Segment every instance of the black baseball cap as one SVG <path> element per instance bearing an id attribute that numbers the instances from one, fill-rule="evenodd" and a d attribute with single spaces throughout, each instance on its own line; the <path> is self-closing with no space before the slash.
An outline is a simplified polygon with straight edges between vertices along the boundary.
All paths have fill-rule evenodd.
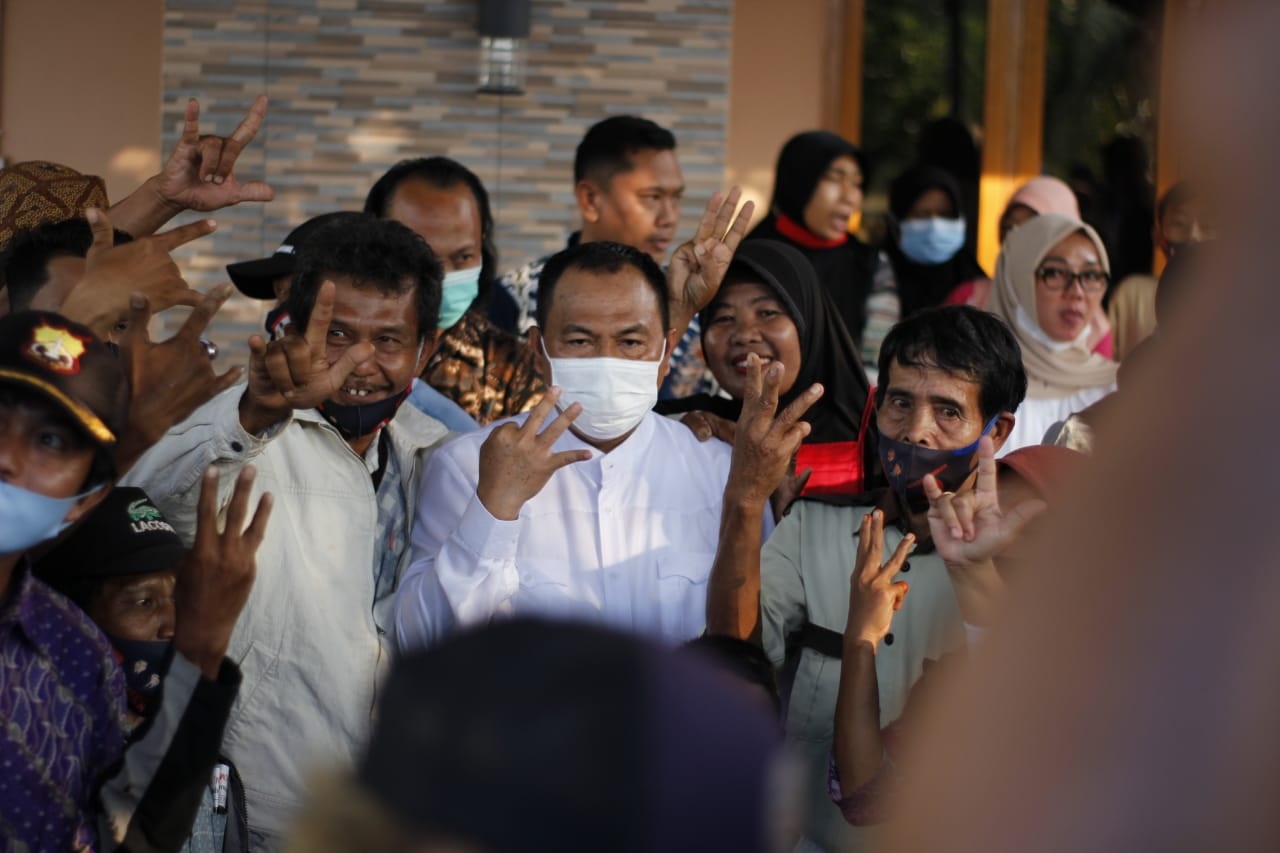
<path id="1" fill-rule="evenodd" d="M 59 581 L 136 575 L 175 570 L 187 551 L 179 535 L 144 491 L 135 487 L 116 487 L 83 520 L 74 531 L 36 564 L 35 571 L 39 577 L 56 585 Z"/>
<path id="2" fill-rule="evenodd" d="M 66 413 L 96 445 L 108 451 L 115 447 L 126 426 L 130 393 L 128 380 L 118 357 L 90 329 L 57 314 L 41 311 L 22 311 L 0 318 L 0 383 L 24 386 L 41 394 Z"/>
<path id="3" fill-rule="evenodd" d="M 313 217 L 297 227 L 287 235 L 282 245 L 271 255 L 265 258 L 229 264 L 226 269 L 234 285 L 244 294 L 254 299 L 273 300 L 277 297 L 272 283 L 281 276 L 292 274 L 296 264 L 297 252 L 305 241 L 319 228 L 344 216 L 359 216 L 364 214 L 349 212 L 332 212 Z"/>

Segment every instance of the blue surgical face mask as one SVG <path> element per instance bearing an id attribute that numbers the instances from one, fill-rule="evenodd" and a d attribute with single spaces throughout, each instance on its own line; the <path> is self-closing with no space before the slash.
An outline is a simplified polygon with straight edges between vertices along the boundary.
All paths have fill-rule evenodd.
<path id="1" fill-rule="evenodd" d="M 446 273 L 443 280 L 439 322 L 439 328 L 443 330 L 450 328 L 457 323 L 466 312 L 477 297 L 479 286 L 479 278 L 482 267 L 478 266 Z"/>
<path id="2" fill-rule="evenodd" d="M 965 222 L 963 218 L 947 219 L 935 217 L 926 220 L 908 219 L 901 223 L 900 247 L 905 255 L 914 262 L 924 265 L 936 265 L 944 263 L 954 257 L 964 244 L 965 236 Z"/>
<path id="3" fill-rule="evenodd" d="M 0 555 L 21 554 L 36 544 L 55 538 L 70 525 L 66 517 L 77 502 L 92 491 L 66 498 L 54 498 L 39 494 L 6 482 L 0 482 Z"/>

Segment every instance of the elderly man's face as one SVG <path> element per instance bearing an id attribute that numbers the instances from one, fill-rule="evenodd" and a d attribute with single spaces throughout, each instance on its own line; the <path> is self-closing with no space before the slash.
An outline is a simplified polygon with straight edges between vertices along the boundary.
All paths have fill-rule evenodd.
<path id="1" fill-rule="evenodd" d="M 400 294 L 387 294 L 372 288 L 357 287 L 348 276 L 333 276 L 336 287 L 333 313 L 326 339 L 327 358 L 331 364 L 336 362 L 347 348 L 362 342 L 372 343 L 373 356 L 356 365 L 332 400 L 341 405 L 362 405 L 379 401 L 402 392 L 421 371 L 430 355 L 431 344 L 420 339 L 415 305 L 416 293 L 412 289 Z"/>
<path id="2" fill-rule="evenodd" d="M 907 366 L 895 361 L 891 364 L 882 402 L 877 411 L 877 424 L 881 434 L 898 441 L 934 449 L 951 450 L 965 447 L 977 441 L 985 426 L 980 404 L 981 387 L 977 381 L 934 367 Z M 1008 430 L 995 429 L 992 434 L 998 451 Z"/>

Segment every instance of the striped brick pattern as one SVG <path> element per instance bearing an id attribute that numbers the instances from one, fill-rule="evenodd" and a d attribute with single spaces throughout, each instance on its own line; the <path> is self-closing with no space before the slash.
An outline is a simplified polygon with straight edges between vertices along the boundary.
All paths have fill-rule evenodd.
<path id="1" fill-rule="evenodd" d="M 674 130 L 688 189 L 683 231 L 691 233 L 703 204 L 722 181 L 727 119 L 731 0 L 535 0 L 527 49 L 526 95 L 502 97 L 476 94 L 479 57 L 475 0 L 168 0 L 165 19 L 163 145 L 167 154 L 180 134 L 186 96 L 201 99 L 203 131 L 229 134 L 259 92 L 271 97 L 266 129 L 241 159 L 237 175 L 266 178 L 277 192 L 273 203 L 234 208 L 218 213 L 219 232 L 181 251 L 181 263 L 194 287 L 204 288 L 225 279 L 224 264 L 270 253 L 292 226 L 313 215 L 337 209 L 358 209 L 376 176 L 402 158 L 442 154 L 454 157 L 478 172 L 494 198 L 503 270 L 558 247 L 576 222 L 571 173 L 574 148 L 586 127 L 608 114 L 640 113 Z M 237 295 L 219 317 L 212 335 L 233 360 L 243 360 L 245 336 L 258 327 L 263 306 Z"/>

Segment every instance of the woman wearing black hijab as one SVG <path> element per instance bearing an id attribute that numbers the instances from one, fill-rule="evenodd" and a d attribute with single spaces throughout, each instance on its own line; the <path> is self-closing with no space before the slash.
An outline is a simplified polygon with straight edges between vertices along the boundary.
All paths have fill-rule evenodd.
<path id="1" fill-rule="evenodd" d="M 825 131 L 810 131 L 793 136 L 783 147 L 778 158 L 770 214 L 746 237 L 779 240 L 798 249 L 809 261 L 866 364 L 875 365 L 881 341 L 900 316 L 892 267 L 884 254 L 863 243 L 847 230 L 850 217 L 862 209 L 863 187 L 869 173 L 861 149 L 836 134 Z"/>
<path id="2" fill-rule="evenodd" d="M 887 250 L 894 269 L 902 317 L 906 318 L 924 309 L 948 303 L 948 298 L 962 286 L 988 277 L 965 244 L 966 223 L 963 214 L 964 206 L 959 185 L 951 175 L 933 166 L 919 165 L 906 171 L 891 183 L 889 193 L 889 206 L 896 225 L 896 238 Z"/>
<path id="3" fill-rule="evenodd" d="M 857 352 L 827 293 L 820 287 L 812 265 L 796 248 L 775 240 L 744 240 L 735 254 L 717 295 L 700 315 L 705 360 L 727 396 L 698 395 L 659 403 L 658 411 L 666 415 L 701 410 L 735 422 L 740 416 L 747 370 L 744 361 L 753 353 L 767 366 L 776 361 L 784 365 L 779 404 L 780 411 L 815 382 L 823 384 L 824 394 L 803 417 L 812 427 L 797 459 L 796 470 L 814 469 L 802 495 L 862 493 L 866 458 L 865 423 L 870 387 Z"/>

